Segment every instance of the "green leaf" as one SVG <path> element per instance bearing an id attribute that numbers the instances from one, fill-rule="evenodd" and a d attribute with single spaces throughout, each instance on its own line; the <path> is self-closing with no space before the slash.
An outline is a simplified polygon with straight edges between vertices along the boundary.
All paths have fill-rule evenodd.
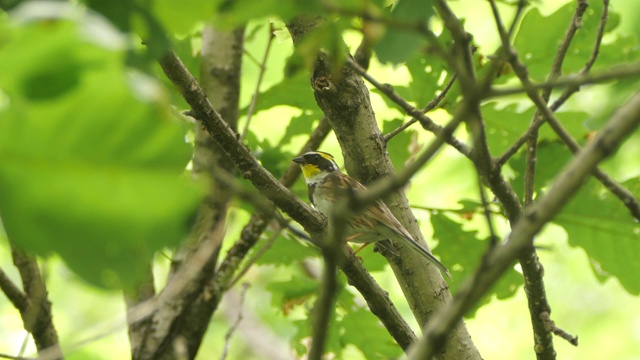
<path id="1" fill-rule="evenodd" d="M 308 74 L 299 73 L 293 77 L 284 78 L 281 82 L 260 93 L 257 103 L 254 109 L 254 115 L 260 111 L 269 109 L 276 106 L 287 105 L 304 110 L 308 110 L 313 112 L 317 112 L 317 106 L 309 81 Z M 248 110 L 248 106 L 241 111 L 244 116 Z"/>
<path id="2" fill-rule="evenodd" d="M 374 47 L 376 53 L 379 60 L 383 63 L 390 62 L 396 64 L 403 62 L 416 52 L 425 42 L 424 36 L 415 31 L 411 31 L 394 27 L 388 27 L 382 38 Z M 431 0 L 398 0 L 390 14 L 391 19 L 408 24 L 422 24 L 426 27 L 429 20 L 435 13 Z"/>
<path id="3" fill-rule="evenodd" d="M 319 281 L 305 277 L 305 278 L 295 275 L 289 280 L 281 282 L 272 282 L 267 285 L 266 289 L 273 293 L 272 304 L 277 307 L 284 307 L 289 302 L 293 300 L 306 300 L 316 295 L 320 285 Z"/>
<path id="4" fill-rule="evenodd" d="M 214 5 L 211 1 L 203 0 L 191 0 L 178 2 L 170 0 L 156 0 L 152 2 L 152 10 L 154 14 L 162 23 L 169 33 L 182 35 L 186 34 L 193 30 L 198 24 L 209 21 L 213 18 L 214 12 Z"/>
<path id="5" fill-rule="evenodd" d="M 402 350 L 393 339 L 385 328 L 381 324 L 377 317 L 376 317 L 367 309 L 360 308 L 349 311 L 342 319 L 341 324 L 344 331 L 342 337 L 343 341 L 347 343 L 353 344 L 361 350 L 366 359 L 386 359 L 397 358 L 402 355 Z"/>
<path id="6" fill-rule="evenodd" d="M 569 149 L 565 145 L 559 141 L 543 141 L 538 144 L 537 155 L 537 160 L 538 166 L 536 166 L 534 191 L 539 194 L 541 189 L 546 186 L 557 176 L 567 163 L 573 156 Z M 509 164 L 516 173 L 516 177 L 511 182 L 513 188 L 519 196 L 520 199 L 524 199 L 524 173 L 526 161 L 526 152 L 520 151 L 517 155 L 510 160 Z"/>
<path id="7" fill-rule="evenodd" d="M 573 16 L 576 2 L 570 2 L 548 16 L 543 16 L 537 8 L 533 8 L 525 14 L 514 41 L 514 45 L 533 79 L 540 81 L 545 81 L 558 47 Z M 582 68 L 591 55 L 593 48 L 602 10 L 602 2 L 589 2 L 589 8 L 583 16 L 581 28 L 577 31 L 569 48 L 562 67 L 562 74 L 574 73 Z M 622 47 L 614 41 L 611 43 L 605 42 L 600 49 L 600 55 L 594 69 L 610 67 L 614 64 L 629 61 L 629 53 L 624 51 Z M 614 21 L 606 29 L 605 33 L 612 30 L 618 17 L 614 12 L 610 12 L 609 17 Z"/>
<path id="8" fill-rule="evenodd" d="M 497 156 L 501 154 L 523 134 L 524 134 L 530 125 L 530 124 L 536 109 L 532 107 L 520 112 L 516 104 L 511 104 L 498 109 L 498 103 L 494 102 L 490 102 L 481 106 L 482 113 L 486 124 L 486 133 L 489 146 L 492 154 Z M 582 112 L 566 112 L 560 112 L 555 114 L 558 119 L 569 133 L 575 138 L 583 138 L 587 131 L 584 124 L 589 114 Z M 558 137 L 548 125 L 543 125 L 539 131 L 539 139 L 555 139 Z"/>
<path id="9" fill-rule="evenodd" d="M 0 46 L 0 68 L 9 70 L 0 74 L 0 86 L 10 99 L 9 105 L 0 112 L 0 214 L 9 238 L 20 247 L 44 256 L 55 252 L 80 276 L 95 285 L 111 287 L 132 285 L 140 279 L 153 254 L 163 247 L 175 245 L 188 234 L 191 220 L 201 196 L 201 189 L 182 175 L 191 155 L 191 148 L 184 140 L 185 129 L 173 117 L 161 87 L 152 80 L 138 73 L 127 73 L 123 65 L 124 55 L 87 42 L 74 24 L 65 22 L 37 23 L 15 29 L 11 41 Z M 29 84 L 33 81 L 33 73 L 42 78 L 61 78 L 60 82 L 71 86 L 42 83 L 43 91 L 34 96 Z M 72 73 L 55 74 L 58 68 L 66 69 L 75 67 Z"/>
<path id="10" fill-rule="evenodd" d="M 434 233 L 434 238 L 438 240 L 438 245 L 434 249 L 434 253 L 440 256 L 442 262 L 450 271 L 454 279 L 449 284 L 452 294 L 456 292 L 465 279 L 471 276 L 477 269 L 483 256 L 487 249 L 489 242 L 485 239 L 478 239 L 476 231 L 466 231 L 462 229 L 462 224 L 455 222 L 442 213 L 431 214 L 431 221 Z M 499 299 L 511 298 L 523 283 L 522 276 L 513 269 L 509 269 L 497 283 L 493 286 L 491 290 L 466 316 L 472 317 L 481 306 L 489 302 L 493 294 Z"/>
<path id="11" fill-rule="evenodd" d="M 257 264 L 266 265 L 292 265 L 298 263 L 308 257 L 316 257 L 320 255 L 319 250 L 309 243 L 303 243 L 292 237 L 286 237 L 281 235 L 275 240 L 268 251 L 258 259 Z"/>
<path id="12" fill-rule="evenodd" d="M 281 147 L 290 143 L 292 139 L 296 136 L 300 135 L 304 135 L 308 137 L 312 132 L 317 121 L 322 117 L 322 113 L 317 111 L 312 112 L 310 111 L 302 114 L 291 119 L 286 129 L 284 134 L 280 140 L 277 147 Z"/>
<path id="13" fill-rule="evenodd" d="M 411 97 L 405 99 L 415 102 L 418 107 L 422 108 L 435 97 L 437 92 L 442 89 L 451 78 L 451 74 L 447 73 L 446 65 L 440 58 L 418 55 L 407 61 L 405 65 L 410 73 L 412 79 L 410 83 Z M 444 71 L 448 75 L 441 81 L 439 81 Z"/>
<path id="14" fill-rule="evenodd" d="M 322 11 L 320 3 L 313 1 L 283 0 L 264 0 L 260 1 L 246 0 L 215 0 L 213 4 L 215 11 L 214 22 L 219 26 L 230 28 L 234 28 L 245 24 L 249 21 L 261 18 L 272 17 L 278 17 L 285 21 L 302 14 L 311 15 L 316 14 Z"/>
<path id="15" fill-rule="evenodd" d="M 602 282 L 611 276 L 617 277 L 622 285 L 629 293 L 636 295 L 640 294 L 640 263 L 638 259 L 640 255 L 640 224 L 630 214 L 620 200 L 595 180 L 590 179 L 557 217 L 554 222 L 564 227 L 568 235 L 568 239 L 571 246 L 583 248 L 589 258 L 594 272 Z M 621 184 L 634 194 L 636 198 L 640 197 L 640 178 L 634 178 Z"/>
<path id="16" fill-rule="evenodd" d="M 395 169 L 398 171 L 406 166 L 405 164 L 411 154 L 410 153 L 409 148 L 412 142 L 412 137 L 415 132 L 414 130 L 405 129 L 393 137 L 387 144 L 387 151 Z M 383 133 L 386 134 L 397 128 L 403 124 L 403 119 L 394 119 L 383 122 Z"/>

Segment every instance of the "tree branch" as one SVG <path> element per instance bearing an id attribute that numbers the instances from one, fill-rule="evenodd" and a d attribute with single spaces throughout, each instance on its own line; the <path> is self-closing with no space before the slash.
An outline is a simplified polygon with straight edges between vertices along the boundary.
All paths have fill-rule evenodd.
<path id="1" fill-rule="evenodd" d="M 425 130 L 433 129 L 434 126 L 439 127 L 432 120 L 425 115 L 425 118 L 430 120 L 428 122 L 419 119 L 415 117 L 395 129 L 384 136 L 384 141 L 387 142 L 392 138 L 412 125 L 416 122 L 420 121 Z M 422 109 L 422 113 L 425 114 L 436 108 L 439 103 L 443 100 L 457 78 L 455 73 L 450 80 L 439 94 Z M 387 97 L 397 97 L 399 101 L 403 100 L 393 89 L 390 85 L 381 85 L 374 79 L 367 74 L 365 68 L 360 69 L 355 69 L 358 73 L 379 89 L 384 92 Z M 378 88 L 372 81 L 374 81 L 382 87 Z M 382 90 L 383 87 L 386 90 Z"/>
<path id="2" fill-rule="evenodd" d="M 194 177 L 208 178 L 208 193 L 201 203 L 189 238 L 175 252 L 172 260 L 168 283 L 174 280 L 174 275 L 187 263 L 193 262 L 194 257 L 202 255 L 199 248 L 213 246 L 205 262 L 201 263 L 198 272 L 191 277 L 182 279 L 186 282 L 179 296 L 173 298 L 151 319 L 142 320 L 152 326 L 151 331 L 144 331 L 145 336 L 138 342 L 132 342 L 133 357 L 137 360 L 155 358 L 159 356 L 179 356 L 178 350 L 194 357 L 198 350 L 212 314 L 211 309 L 201 295 L 205 282 L 213 276 L 224 234 L 220 229 L 224 227 L 229 202 L 233 194 L 228 188 L 215 177 L 217 169 L 227 172 L 234 172 L 234 166 L 207 132 L 198 125 L 194 128 L 195 136 L 192 172 Z M 216 29 L 212 26 L 205 26 L 202 33 L 202 40 L 200 70 L 200 83 L 209 100 L 214 103 L 231 129 L 235 131 L 238 115 L 238 109 L 241 67 L 244 41 L 244 26 L 230 31 Z M 182 348 L 174 347 L 175 339 L 185 339 L 181 343 Z M 141 324 L 132 324 L 133 329 Z"/>
<path id="3" fill-rule="evenodd" d="M 531 246 L 531 239 L 543 226 L 554 218 L 560 210 L 579 189 L 581 185 L 597 164 L 614 151 L 632 131 L 640 125 L 640 93 L 637 93 L 631 100 L 617 111 L 596 138 L 583 149 L 576 156 L 556 179 L 554 184 L 545 195 L 541 196 L 539 200 L 525 211 L 524 215 L 515 223 L 508 241 L 502 246 L 497 247 L 487 255 L 487 265 L 480 268 L 471 279 L 466 280 L 452 301 L 428 323 L 419 342 L 410 352 L 409 359 L 427 359 L 436 354 L 437 346 L 451 329 L 457 324 L 466 311 L 490 289 L 505 271 L 509 269 L 518 257 Z"/>
<path id="4" fill-rule="evenodd" d="M 347 64 L 358 74 L 383 93 L 391 100 L 398 105 L 410 116 L 420 122 L 424 129 L 431 132 L 438 137 L 442 137 L 443 133 L 443 127 L 437 124 L 420 110 L 414 107 L 392 89 L 391 85 L 381 83 L 370 75 L 352 59 L 347 59 Z M 471 157 L 471 149 L 460 140 L 450 134 L 443 140 L 456 149 L 462 154 L 468 157 Z M 385 136 L 385 141 L 387 141 L 393 136 L 398 129 Z M 449 83 L 453 83 L 454 77 Z"/>
<path id="5" fill-rule="evenodd" d="M 25 330 L 31 333 L 39 353 L 46 351 L 54 355 L 54 359 L 62 358 L 62 352 L 59 345 L 57 332 L 52 320 L 51 305 L 48 299 L 47 290 L 35 257 L 17 248 L 11 243 L 13 261 L 20 274 L 24 291 L 27 298 L 27 306 L 23 308 L 20 312 Z"/>
<path id="6" fill-rule="evenodd" d="M 614 80 L 629 78 L 640 74 L 640 62 L 627 65 L 621 65 L 615 66 L 608 70 L 593 75 L 589 74 L 579 75 L 574 75 L 561 77 L 552 81 L 547 81 L 540 83 L 531 83 L 528 87 L 520 86 L 508 86 L 493 88 L 482 96 L 484 99 L 488 99 L 525 93 L 531 90 L 538 90 L 559 87 L 579 87 L 585 85 L 602 83 Z"/>
<path id="7" fill-rule="evenodd" d="M 175 53 L 171 52 L 160 61 L 162 68 L 190 105 L 195 115 L 203 124 L 208 131 L 241 172 L 257 189 L 277 206 L 302 225 L 315 238 L 322 233 L 324 226 L 324 221 L 323 217 L 297 198 L 281 184 L 254 159 L 246 147 L 238 142 L 234 132 L 229 128 L 207 100 L 194 78 L 190 75 Z M 352 285 L 356 287 L 363 295 L 371 310 L 378 315 L 385 326 L 401 347 L 407 348 L 413 340 L 409 335 L 412 331 L 393 306 L 384 292 L 364 269 L 361 264 L 352 258 L 339 261 L 340 266 Z M 222 290 L 218 285 L 227 281 L 214 282 L 208 289 L 208 294 L 221 294 Z M 225 274 L 231 277 L 234 272 L 224 273 L 222 264 L 215 277 Z"/>
<path id="8" fill-rule="evenodd" d="M 29 306 L 27 297 L 18 286 L 14 284 L 4 271 L 0 267 L 0 288 L 7 297 L 18 311 L 21 312 L 25 310 Z"/>
<path id="9" fill-rule="evenodd" d="M 246 115 L 246 122 L 240 138 L 241 140 L 245 139 L 249 129 L 251 119 L 255 109 L 260 92 L 260 87 L 261 87 L 263 78 L 266 71 L 266 65 L 273 42 L 273 40 L 275 37 L 273 25 L 270 21 L 269 23 L 269 35 L 263 58 L 259 66 L 260 70 L 258 76 L 254 93 Z"/>
<path id="10" fill-rule="evenodd" d="M 556 354 L 553 344 L 553 339 L 548 328 L 539 315 L 543 313 L 551 314 L 551 308 L 547 300 L 546 291 L 543 278 L 544 272 L 542 265 L 539 261 L 535 248 L 531 246 L 520 256 L 519 260 L 523 273 L 525 293 L 527 297 L 530 316 L 534 334 L 534 347 L 537 359 L 541 360 L 545 359 L 552 360 L 556 358 Z M 524 178 L 525 198 L 525 206 L 530 206 L 533 202 L 537 156 L 538 133 L 536 123 L 543 117 L 540 110 L 537 110 L 533 116 L 527 138 L 526 161 Z M 578 29 L 582 26 L 582 18 L 588 6 L 586 0 L 578 0 L 574 14 L 559 46 L 553 61 L 547 80 L 552 81 L 560 76 L 563 62 L 573 38 Z M 502 24 L 495 0 L 489 0 L 502 44 L 502 50 L 508 54 L 515 54 L 509 39 L 509 35 Z M 546 105 L 552 89 L 544 89 L 540 96 Z M 509 60 L 512 67 L 516 67 L 514 58 L 512 55 Z M 526 69 L 518 68 L 516 72 L 520 71 L 519 76 L 526 73 Z"/>

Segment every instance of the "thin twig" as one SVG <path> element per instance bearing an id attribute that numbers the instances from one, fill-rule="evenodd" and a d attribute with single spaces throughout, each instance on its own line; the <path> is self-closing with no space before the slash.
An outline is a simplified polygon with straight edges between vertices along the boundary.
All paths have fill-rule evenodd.
<path id="1" fill-rule="evenodd" d="M 575 346 L 578 346 L 578 336 L 574 336 L 570 334 L 562 329 L 556 326 L 555 321 L 551 320 L 550 316 L 548 312 L 544 312 L 540 314 L 541 319 L 544 323 L 548 330 L 558 336 Z"/>
<path id="2" fill-rule="evenodd" d="M 425 114 L 432 110 L 436 108 L 439 103 L 443 100 L 457 78 L 457 74 L 454 74 L 447 84 L 443 90 L 422 109 L 422 113 Z M 420 120 L 414 117 L 410 120 L 404 124 L 393 130 L 384 136 L 384 141 L 387 142 L 399 133 L 403 131 L 414 123 Z"/>
<path id="3" fill-rule="evenodd" d="M 559 87 L 579 87 L 584 85 L 604 83 L 609 81 L 622 79 L 639 75 L 640 73 L 640 62 L 614 66 L 609 70 L 592 75 L 588 74 L 580 75 L 572 75 L 561 77 L 552 81 L 547 81 L 539 83 L 531 83 L 529 87 L 520 86 L 510 87 L 508 86 L 493 88 L 483 95 L 483 99 L 488 99 L 520 94 L 525 93 L 530 90 L 536 90 Z"/>
<path id="4" fill-rule="evenodd" d="M 20 349 L 18 353 L 18 356 L 22 357 L 26 351 L 31 335 L 30 333 L 25 331 L 25 335 L 22 342 Z"/>
<path id="5" fill-rule="evenodd" d="M 586 0 L 579 0 L 571 22 L 563 37 L 558 50 L 554 58 L 550 72 L 546 83 L 551 83 L 560 77 L 561 73 L 562 65 L 572 39 L 582 23 L 582 18 L 588 6 Z M 525 142 L 537 139 L 537 131 L 544 122 L 545 118 L 541 116 L 540 110 L 537 110 L 529 129 L 506 150 L 504 154 L 500 156 L 496 162 L 497 166 L 501 167 L 510 157 L 514 155 Z M 586 74 L 595 61 L 595 57 L 599 51 L 599 47 L 602 39 L 597 37 L 596 44 L 588 62 L 579 74 L 582 75 Z M 560 102 L 556 101 L 553 106 L 553 111 L 557 110 L 561 104 L 577 91 L 577 87 L 570 87 L 562 94 Z M 541 95 L 545 102 L 548 102 L 553 87 L 545 87 Z M 603 36 L 607 16 L 604 16 L 600 23 L 599 36 Z M 513 57 L 516 54 L 509 44 L 506 50 L 511 58 L 510 62 L 514 61 Z M 504 38 L 503 40 L 503 48 L 505 47 Z M 520 72 L 524 75 L 524 69 Z M 493 0 L 490 4 L 494 4 Z"/>
<path id="6" fill-rule="evenodd" d="M 18 356 L 14 356 L 2 353 L 0 353 L 0 358 L 14 360 L 36 360 L 36 358 L 30 358 Z"/>
<path id="7" fill-rule="evenodd" d="M 538 360 L 555 360 L 556 354 L 553 343 L 553 337 L 549 336 L 550 332 L 540 319 L 539 314 L 544 313 L 550 313 L 551 309 L 546 296 L 546 291 L 543 278 L 544 272 L 534 248 L 532 244 L 519 258 L 525 282 L 525 290 L 529 307 L 530 317 L 534 333 L 535 353 Z M 543 118 L 540 108 L 534 114 L 527 139 L 526 160 L 524 179 L 525 198 L 524 202 L 526 207 L 532 206 L 535 186 L 535 172 L 537 161 L 538 128 L 535 124 Z M 578 28 L 582 26 L 582 18 L 588 6 L 586 0 L 578 0 L 574 15 L 567 28 L 553 60 L 547 80 L 554 80 L 560 76 L 563 63 L 570 45 Z M 500 16 L 495 1 L 489 0 L 502 44 L 502 52 L 526 88 L 527 84 L 523 79 L 524 78 L 528 81 L 526 68 L 518 59 L 509 39 L 509 35 L 500 20 Z M 543 89 L 539 96 L 542 102 L 547 103 L 552 89 Z"/>
<path id="8" fill-rule="evenodd" d="M 481 205 L 479 209 L 472 210 L 466 209 L 440 208 L 438 207 L 433 207 L 418 205 L 411 205 L 410 204 L 411 208 L 428 211 L 433 212 L 444 212 L 460 214 L 467 214 L 471 212 L 480 214 L 484 214 L 488 210 L 491 214 L 498 215 L 505 215 L 500 211 L 489 208 L 485 210 Z"/>
<path id="9" fill-rule="evenodd" d="M 223 350 L 219 360 L 225 360 L 228 354 L 229 349 L 231 344 L 231 340 L 233 335 L 238 328 L 240 324 L 243 319 L 243 307 L 245 300 L 247 291 L 249 287 L 249 283 L 242 283 L 242 288 L 240 294 L 240 300 L 237 306 L 238 310 L 238 314 L 236 320 L 226 333 L 225 338 Z"/>
<path id="10" fill-rule="evenodd" d="M 509 38 L 511 38 L 515 32 L 515 30 L 519 21 L 521 17 L 524 12 L 524 10 L 529 3 L 529 0 L 520 0 L 518 3 L 514 17 L 511 25 L 509 29 L 508 34 Z"/>
<path id="11" fill-rule="evenodd" d="M 390 99 L 401 107 L 412 117 L 418 119 L 425 130 L 427 130 L 433 133 L 438 137 L 442 136 L 444 132 L 444 128 L 434 122 L 420 110 L 412 106 L 403 98 L 396 93 L 390 85 L 382 84 L 370 75 L 352 59 L 347 59 L 347 64 L 353 68 L 357 73 L 382 92 Z M 451 134 L 448 134 L 444 139 L 446 143 L 451 145 L 464 155 L 468 157 L 471 155 L 471 149 L 465 144 Z"/>
<path id="12" fill-rule="evenodd" d="M 234 277 L 228 284 L 226 287 L 228 289 L 235 287 L 234 286 L 249 270 L 271 247 L 280 235 L 283 229 L 281 226 L 278 226 L 267 240 L 264 245 L 244 264 L 243 268 L 238 271 Z"/>
<path id="13" fill-rule="evenodd" d="M 338 260 L 340 251 L 343 247 L 343 241 L 347 223 L 347 218 L 350 216 L 348 206 L 345 200 L 341 207 L 335 206 L 334 211 L 330 219 L 332 232 L 324 239 L 321 247 L 324 261 L 324 265 L 318 297 L 312 311 L 312 319 L 311 344 L 308 355 L 308 360 L 322 360 L 331 324 L 332 315 L 335 311 L 334 305 L 338 288 L 337 276 Z"/>
<path id="14" fill-rule="evenodd" d="M 513 58 L 513 66 L 514 70 L 519 77 L 524 87 L 528 89 L 527 94 L 532 101 L 543 116 L 543 120 L 539 123 L 547 122 L 558 136 L 573 153 L 577 153 L 580 149 L 578 142 L 564 128 L 552 110 L 535 90 L 530 87 L 531 83 L 524 66 L 517 58 Z M 628 190 L 614 180 L 599 168 L 594 169 L 594 176 L 625 205 L 633 217 L 640 220 L 640 201 Z"/>
<path id="15" fill-rule="evenodd" d="M 578 75 L 588 75 L 600 52 L 600 47 L 603 39 L 608 19 L 608 14 L 609 0 L 603 0 L 603 11 L 601 15 L 599 26 L 597 31 L 595 44 L 589 59 L 582 69 L 579 71 Z M 564 91 L 553 103 L 550 107 L 554 112 L 571 97 L 575 93 L 581 88 L 578 86 L 571 86 Z"/>
<path id="16" fill-rule="evenodd" d="M 249 107 L 247 112 L 245 125 L 240 138 L 242 142 L 244 140 L 248 132 L 250 124 L 250 121 L 254 112 L 260 92 L 260 87 L 262 83 L 266 69 L 266 65 L 275 35 L 273 25 L 273 23 L 269 22 L 269 29 L 268 40 L 265 51 L 262 61 L 259 65 L 260 70 L 258 76 L 254 93 Z"/>

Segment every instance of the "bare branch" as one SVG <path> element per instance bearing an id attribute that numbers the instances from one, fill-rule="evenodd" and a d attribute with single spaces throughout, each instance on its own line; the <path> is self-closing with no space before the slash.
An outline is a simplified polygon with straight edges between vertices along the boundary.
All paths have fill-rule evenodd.
<path id="1" fill-rule="evenodd" d="M 436 108 L 439 103 L 443 100 L 457 78 L 455 73 L 450 80 L 441 92 L 422 109 L 422 113 L 425 114 L 432 110 Z M 387 142 L 392 138 L 416 122 L 421 121 L 417 118 L 413 117 L 411 120 L 402 125 L 385 135 L 384 136 L 384 141 Z M 393 96 L 399 96 L 390 88 L 386 86 L 384 87 L 391 91 L 389 94 L 385 93 L 388 97 Z M 422 126 L 429 126 L 428 124 Z M 361 74 L 363 77 L 365 76 Z"/>
<path id="2" fill-rule="evenodd" d="M 220 357 L 221 360 L 225 360 L 227 356 L 230 345 L 231 340 L 233 335 L 238 328 L 240 324 L 243 319 L 243 315 L 242 310 L 245 300 L 247 291 L 249 287 L 249 283 L 243 283 L 242 288 L 240 294 L 240 301 L 238 305 L 238 309 L 239 309 L 237 317 L 235 321 L 229 329 L 225 335 L 224 347 L 222 353 Z"/>
<path id="3" fill-rule="evenodd" d="M 640 74 L 640 62 L 627 65 L 618 65 L 613 67 L 609 70 L 592 75 L 588 74 L 580 75 L 576 75 L 561 77 L 552 81 L 546 81 L 542 83 L 532 83 L 528 86 L 508 87 L 508 86 L 490 89 L 490 91 L 483 95 L 483 99 L 487 99 L 519 94 L 532 90 L 536 90 L 559 87 L 579 87 L 585 85 L 602 83 L 636 76 Z"/>
<path id="4" fill-rule="evenodd" d="M 273 42 L 275 35 L 273 25 L 271 22 L 269 22 L 268 39 L 263 58 L 259 66 L 260 70 L 258 76 L 254 93 L 246 115 L 246 122 L 240 138 L 241 140 L 245 139 L 249 129 L 251 119 L 260 93 L 260 89 L 264 75 L 266 71 L 266 65 Z"/>
<path id="5" fill-rule="evenodd" d="M 0 267 L 0 288 L 17 310 L 21 312 L 25 310 L 28 306 L 28 299 L 27 297 L 18 286 L 14 284 L 4 271 Z"/>
<path id="6" fill-rule="evenodd" d="M 12 255 L 14 264 L 20 273 L 24 294 L 27 298 L 27 306 L 20 311 L 25 330 L 31 333 L 39 353 L 42 354 L 45 350 L 55 355 L 55 359 L 62 358 L 62 352 L 59 345 L 57 332 L 53 323 L 51 309 L 51 304 L 48 299 L 46 286 L 40 272 L 36 258 L 12 245 Z"/>
<path id="7" fill-rule="evenodd" d="M 556 358 L 556 354 L 553 344 L 553 340 L 548 329 L 541 320 L 539 314 L 552 312 L 547 300 L 543 277 L 544 271 L 540 263 L 534 247 L 530 246 L 519 258 L 525 283 L 525 288 L 534 335 L 535 351 L 537 359 L 541 360 L 546 359 L 552 360 Z M 542 117 L 541 111 L 537 110 L 532 119 L 529 133 L 527 138 L 526 161 L 524 179 L 525 197 L 524 202 L 527 207 L 533 203 L 535 180 L 535 173 L 537 161 L 538 128 L 536 124 Z M 559 77 L 565 57 L 576 32 L 582 25 L 582 18 L 588 6 L 586 0 L 578 0 L 574 14 L 555 55 L 547 80 L 553 80 Z M 511 65 L 521 79 L 527 72 L 517 59 L 515 52 L 509 40 L 509 35 L 502 25 L 495 0 L 489 0 L 493 12 L 498 32 L 501 36 L 503 53 L 507 54 Z M 543 102 L 547 104 L 552 88 L 543 90 L 540 96 Z"/>
<path id="8" fill-rule="evenodd" d="M 302 225 L 313 237 L 321 234 L 324 227 L 324 219 L 307 205 L 303 203 L 277 181 L 253 158 L 248 150 L 237 139 L 234 133 L 222 119 L 207 100 L 197 83 L 174 53 L 169 53 L 160 62 L 169 79 L 175 84 L 192 108 L 193 112 L 220 146 L 227 154 L 246 179 L 250 180 L 255 187 L 281 209 Z M 370 308 L 380 319 L 402 348 L 407 348 L 415 338 L 408 326 L 388 299 L 385 293 L 361 265 L 351 257 L 347 260 L 343 260 L 338 263 L 351 282 L 362 294 Z M 223 273 L 222 264 L 215 277 L 224 275 L 231 278 L 233 271 Z M 209 287 L 210 294 L 221 294 L 221 289 L 216 287 Z M 212 286 L 226 283 L 228 279 L 221 282 L 214 282 Z"/>
<path id="9" fill-rule="evenodd" d="M 527 209 L 522 217 L 515 223 L 508 241 L 502 246 L 497 247 L 487 255 L 487 266 L 481 267 L 471 279 L 467 279 L 459 289 L 457 296 L 441 311 L 437 313 L 427 325 L 419 342 L 410 352 L 409 360 L 431 358 L 437 351 L 436 346 L 457 323 L 476 301 L 480 299 L 525 250 L 530 247 L 532 238 L 545 224 L 553 219 L 561 209 L 578 190 L 586 177 L 592 172 L 596 165 L 615 150 L 631 132 L 640 125 L 640 93 L 637 93 L 630 101 L 619 109 L 593 141 L 580 151 L 561 174 L 556 179 L 555 184 L 537 202 Z"/>
<path id="10" fill-rule="evenodd" d="M 370 75 L 354 61 L 348 58 L 347 63 L 357 73 L 401 107 L 411 116 L 415 119 L 418 119 L 425 130 L 429 131 L 435 134 L 436 136 L 441 137 L 443 133 L 443 127 L 442 127 L 434 122 L 420 110 L 415 108 L 393 90 L 391 86 L 387 84 L 382 84 Z M 461 141 L 449 134 L 445 139 L 445 141 L 464 155 L 469 157 L 471 153 L 471 149 Z"/>

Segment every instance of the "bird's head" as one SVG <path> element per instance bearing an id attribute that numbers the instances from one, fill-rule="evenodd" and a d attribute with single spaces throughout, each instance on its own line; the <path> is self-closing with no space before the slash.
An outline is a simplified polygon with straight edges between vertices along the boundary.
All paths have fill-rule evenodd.
<path id="1" fill-rule="evenodd" d="M 332 172 L 336 171 L 340 171 L 332 155 L 326 152 L 314 151 L 312 152 L 308 152 L 291 160 L 301 165 L 300 166 L 303 174 L 307 181 L 323 177 Z"/>

